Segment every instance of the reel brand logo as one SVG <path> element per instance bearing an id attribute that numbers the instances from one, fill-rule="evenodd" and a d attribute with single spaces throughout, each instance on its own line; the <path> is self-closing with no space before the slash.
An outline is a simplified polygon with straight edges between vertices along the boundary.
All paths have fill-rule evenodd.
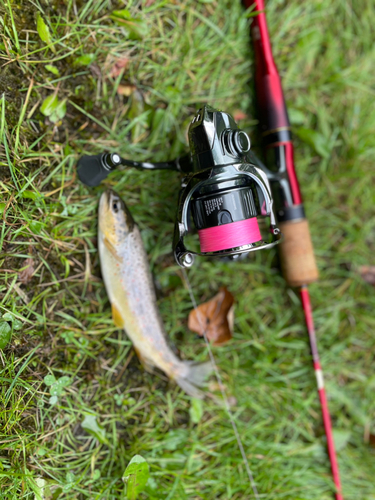
<path id="1" fill-rule="evenodd" d="M 206 200 L 204 202 L 205 207 L 206 215 L 210 215 L 214 210 L 219 209 L 220 209 L 220 205 L 224 204 L 223 203 L 223 198 L 221 197 L 219 198 L 217 198 Z"/>

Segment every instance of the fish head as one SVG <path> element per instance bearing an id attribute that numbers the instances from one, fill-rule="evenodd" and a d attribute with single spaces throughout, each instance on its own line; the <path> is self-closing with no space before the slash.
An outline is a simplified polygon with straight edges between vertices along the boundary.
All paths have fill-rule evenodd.
<path id="1" fill-rule="evenodd" d="M 99 206 L 99 230 L 108 242 L 114 246 L 122 242 L 128 234 L 132 232 L 135 224 L 134 220 L 129 210 L 124 202 L 116 192 L 112 190 L 106 190 L 101 196 Z"/>

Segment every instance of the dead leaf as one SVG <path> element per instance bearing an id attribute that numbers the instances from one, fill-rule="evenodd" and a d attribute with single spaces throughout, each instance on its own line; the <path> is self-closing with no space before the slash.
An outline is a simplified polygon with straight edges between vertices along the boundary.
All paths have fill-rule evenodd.
<path id="1" fill-rule="evenodd" d="M 34 259 L 30 257 L 26 259 L 25 264 L 26 267 L 20 272 L 18 276 L 21 283 L 26 284 L 31 280 L 33 275 L 35 271 L 34 265 Z"/>
<path id="2" fill-rule="evenodd" d="M 134 85 L 128 84 L 130 85 L 118 85 L 117 92 L 120 96 L 121 95 L 129 97 L 136 89 L 136 86 Z"/>
<path id="3" fill-rule="evenodd" d="M 208 383 L 208 388 L 210 392 L 211 393 L 220 392 L 224 392 L 227 393 L 228 389 L 227 385 L 221 383 L 220 385 L 217 381 L 212 381 Z M 232 395 L 227 395 L 227 400 L 230 407 L 236 406 L 238 402 L 236 398 Z"/>
<path id="4" fill-rule="evenodd" d="M 25 304 L 27 304 L 29 303 L 29 299 L 27 295 L 20 287 L 17 283 L 15 283 L 13 288 L 18 294 L 21 298 Z"/>
<path id="5" fill-rule="evenodd" d="M 362 266 L 359 268 L 359 272 L 362 278 L 365 281 L 370 284 L 375 286 L 375 266 Z"/>
<path id="6" fill-rule="evenodd" d="M 225 393 L 227 390 L 227 385 L 223 384 L 224 383 L 219 384 L 219 383 L 215 381 L 212 381 L 208 383 L 208 388 L 210 392 L 221 391 L 222 389 Z"/>
<path id="7" fill-rule="evenodd" d="M 233 117 L 236 122 L 248 118 L 248 115 L 244 112 L 241 110 L 235 110 L 233 114 Z"/>
<path id="8" fill-rule="evenodd" d="M 375 448 L 375 435 L 370 433 L 369 438 L 369 443 L 372 448 Z"/>
<path id="9" fill-rule="evenodd" d="M 202 336 L 205 330 L 207 337 L 214 345 L 221 345 L 229 341 L 232 337 L 234 318 L 234 298 L 230 292 L 224 287 L 212 299 L 200 305 L 195 309 L 190 312 L 188 322 L 188 328 Z"/>
<path id="10" fill-rule="evenodd" d="M 98 79 L 101 79 L 102 77 L 101 69 L 100 68 L 97 64 L 94 63 L 89 66 L 89 70 L 90 69 L 92 75 Z"/>
<path id="11" fill-rule="evenodd" d="M 120 58 L 116 60 L 116 61 L 113 65 L 109 73 L 109 76 L 113 78 L 117 78 L 123 70 L 126 70 L 130 60 L 128 57 L 124 56 Z"/>
<path id="12" fill-rule="evenodd" d="M 238 402 L 237 398 L 236 398 L 233 396 L 229 396 L 228 399 L 229 406 L 232 407 L 236 406 Z"/>

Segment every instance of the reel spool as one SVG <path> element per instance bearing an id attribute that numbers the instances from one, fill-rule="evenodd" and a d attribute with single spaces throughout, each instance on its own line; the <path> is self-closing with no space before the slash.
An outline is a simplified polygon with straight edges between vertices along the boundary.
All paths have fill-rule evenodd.
<path id="1" fill-rule="evenodd" d="M 278 243 L 281 236 L 280 231 L 276 226 L 273 204 L 269 182 L 265 173 L 259 166 L 255 157 L 250 151 L 250 140 L 246 133 L 238 128 L 231 115 L 219 111 L 209 106 L 204 106 L 193 119 L 189 128 L 189 144 L 192 156 L 193 173 L 186 178 L 180 196 L 177 219 L 175 226 L 173 249 L 177 263 L 183 267 L 190 267 L 194 261 L 194 255 L 233 257 L 240 254 L 271 247 Z M 184 239 L 189 231 L 189 216 L 190 212 L 198 233 L 200 244 L 200 252 L 194 252 L 185 248 Z M 269 235 L 263 237 L 259 228 L 258 217 L 269 217 Z"/>

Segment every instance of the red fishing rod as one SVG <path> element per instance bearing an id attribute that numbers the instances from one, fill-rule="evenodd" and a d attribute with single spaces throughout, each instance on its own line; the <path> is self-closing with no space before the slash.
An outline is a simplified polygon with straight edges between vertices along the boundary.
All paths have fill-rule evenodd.
<path id="1" fill-rule="evenodd" d="M 264 0 L 243 0 L 246 8 L 253 7 L 256 14 L 252 21 L 251 30 L 255 53 L 255 83 L 261 130 L 268 173 L 274 198 L 279 226 L 284 236 L 284 241 L 279 245 L 283 276 L 289 285 L 300 289 L 301 300 L 308 332 L 326 436 L 328 452 L 336 491 L 336 500 L 343 500 L 338 464 L 334 443 L 331 423 L 318 351 L 309 293 L 307 285 L 318 279 L 318 275 L 308 223 L 304 211 L 300 189 L 294 166 L 294 153 L 289 121 L 280 78 L 272 53 L 265 12 Z"/>

